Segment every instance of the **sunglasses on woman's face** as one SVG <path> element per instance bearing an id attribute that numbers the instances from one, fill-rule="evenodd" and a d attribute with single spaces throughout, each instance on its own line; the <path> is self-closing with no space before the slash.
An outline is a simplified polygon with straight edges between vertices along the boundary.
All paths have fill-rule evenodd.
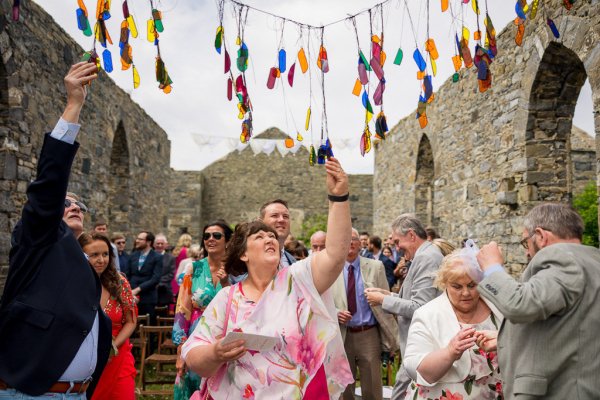
<path id="1" fill-rule="evenodd" d="M 219 232 L 205 232 L 203 235 L 203 240 L 208 240 L 211 238 L 211 234 L 215 240 L 219 240 L 223 238 L 224 236 L 224 234 Z"/>

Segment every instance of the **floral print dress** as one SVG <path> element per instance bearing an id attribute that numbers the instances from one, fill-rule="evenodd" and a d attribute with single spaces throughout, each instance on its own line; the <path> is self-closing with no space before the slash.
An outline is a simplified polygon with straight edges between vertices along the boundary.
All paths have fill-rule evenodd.
<path id="1" fill-rule="evenodd" d="M 415 381 L 412 381 L 406 395 L 405 400 L 414 400 L 418 399 L 429 400 L 463 400 L 467 399 L 488 400 L 503 400 L 502 387 L 502 382 L 498 366 L 497 352 L 486 352 L 475 345 L 475 346 L 468 350 L 471 360 L 471 369 L 468 375 L 462 382 L 452 383 L 446 382 L 438 384 L 432 387 L 418 385 Z M 486 320 L 478 324 L 461 324 L 461 327 L 473 327 L 477 330 L 498 330 L 498 325 L 492 313 Z"/>
<path id="2" fill-rule="evenodd" d="M 326 392 L 326 397 L 337 400 L 346 386 L 353 381 L 343 346 L 331 290 L 319 295 L 313 283 L 310 265 L 311 257 L 280 269 L 257 303 L 253 302 L 246 297 L 240 284 L 221 290 L 205 311 L 194 332 L 183 346 L 182 354 L 184 358 L 192 348 L 213 343 L 230 331 L 236 331 L 278 337 L 278 343 L 272 350 L 264 352 L 249 351 L 240 359 L 223 365 L 212 377 L 203 381 L 201 399 L 207 392 L 214 400 L 229 399 L 303 399 L 312 380 L 324 371 Z M 229 290 L 233 291 L 227 331 L 223 333 Z"/>
<path id="3" fill-rule="evenodd" d="M 214 285 L 208 261 L 208 257 L 193 263 L 192 269 L 185 274 L 179 291 L 174 320 L 173 333 L 173 343 L 178 346 L 186 341 L 188 337 L 194 330 L 205 309 L 215 296 L 222 288 L 221 284 Z M 184 376 L 177 376 L 174 388 L 174 400 L 187 400 L 195 390 L 199 389 L 201 380 L 199 376 L 188 369 Z"/>

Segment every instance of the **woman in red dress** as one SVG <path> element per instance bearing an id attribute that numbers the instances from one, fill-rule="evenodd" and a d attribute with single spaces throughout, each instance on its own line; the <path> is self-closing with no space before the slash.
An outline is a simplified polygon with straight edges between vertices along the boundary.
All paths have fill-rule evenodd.
<path id="1" fill-rule="evenodd" d="M 112 320 L 112 342 L 114 355 L 111 351 L 111 356 L 103 372 L 91 400 L 133 400 L 135 396 L 135 381 L 136 371 L 129 338 L 135 329 L 137 310 L 129 282 L 121 275 L 117 271 L 114 264 L 114 254 L 111 248 L 109 239 L 100 234 L 84 234 L 79 237 L 79 242 L 91 265 L 99 276 L 102 286 L 101 305 L 105 313 Z"/>

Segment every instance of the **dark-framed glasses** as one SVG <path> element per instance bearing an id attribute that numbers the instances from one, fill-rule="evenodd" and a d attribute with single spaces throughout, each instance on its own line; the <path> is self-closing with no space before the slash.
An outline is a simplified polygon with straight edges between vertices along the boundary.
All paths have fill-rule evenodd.
<path id="1" fill-rule="evenodd" d="M 74 204 L 78 206 L 82 213 L 87 213 L 88 211 L 88 209 L 86 205 L 79 201 L 74 201 L 66 198 L 64 204 L 66 209 L 71 207 Z"/>
<path id="2" fill-rule="evenodd" d="M 525 238 L 523 239 L 519 242 L 522 247 L 527 250 L 529 249 L 529 247 L 528 240 L 535 236 L 536 232 L 537 231 L 532 231 L 534 232 L 530 234 Z"/>
<path id="3" fill-rule="evenodd" d="M 203 235 L 203 240 L 208 240 L 212 237 L 211 236 L 216 240 L 221 240 L 224 236 L 224 234 L 220 232 L 205 232 Z"/>

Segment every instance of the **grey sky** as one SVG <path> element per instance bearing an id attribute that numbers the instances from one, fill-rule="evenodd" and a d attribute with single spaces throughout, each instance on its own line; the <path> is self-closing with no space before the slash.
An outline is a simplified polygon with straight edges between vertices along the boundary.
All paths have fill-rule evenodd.
<path id="1" fill-rule="evenodd" d="M 148 1 L 128 0 L 129 8 L 135 19 L 140 33 L 137 39 L 131 39 L 134 62 L 141 76 L 141 86 L 133 91 L 131 71 L 121 71 L 118 50 L 119 27 L 122 20 L 121 1 L 115 0 L 112 4 L 112 17 L 108 22 L 108 28 L 115 44 L 111 48 L 115 70 L 109 75 L 164 128 L 172 142 L 171 165 L 176 169 L 199 170 L 228 153 L 225 146 L 216 144 L 199 146 L 192 135 L 202 135 L 209 144 L 212 137 L 239 138 L 241 121 L 237 117 L 237 103 L 226 101 L 226 77 L 223 73 L 223 57 L 217 54 L 213 46 L 218 19 L 215 1 L 202 0 L 158 0 L 159 9 L 163 10 L 164 32 L 160 35 L 161 53 L 174 84 L 172 94 L 166 95 L 158 89 L 154 76 L 155 47 L 146 40 L 146 21 L 151 15 Z M 274 90 L 268 90 L 266 84 L 269 68 L 274 66 L 281 34 L 281 24 L 277 19 L 249 11 L 245 36 L 250 52 L 250 63 L 247 75 L 249 93 L 254 107 L 254 134 L 274 126 L 294 136 L 296 128 L 302 133 L 305 142 L 311 142 L 311 133 L 304 131 L 305 114 L 309 103 L 308 76 L 296 71 L 294 87 L 290 88 L 285 80 L 285 100 L 279 81 Z M 336 154 L 350 173 L 371 173 L 373 169 L 373 152 L 362 158 L 357 144 L 364 127 L 364 110 L 359 99 L 351 93 L 357 74 L 357 50 L 352 24 L 341 23 L 325 29 L 325 44 L 330 62 L 330 71 L 325 77 L 329 134 Z M 394 0 L 384 8 L 385 49 L 388 59 L 385 65 L 386 89 L 384 96 L 384 107 L 390 127 L 415 110 L 420 88 L 412 55 L 415 47 L 415 40 L 402 2 Z M 247 4 L 312 25 L 325 24 L 373 6 L 377 1 L 353 0 L 288 0 L 284 1 L 248 0 Z M 431 1 L 430 37 L 434 38 L 440 55 L 437 76 L 433 79 L 434 91 L 454 72 L 450 57 L 454 54 L 452 25 L 460 27 L 459 21 L 452 19 L 449 11 L 442 15 L 438 1 Z M 84 49 L 89 49 L 93 41 L 78 30 L 75 15 L 76 1 L 36 0 Z M 586 82 L 576 111 L 575 124 L 589 132 L 593 132 L 591 89 Z M 502 1 L 489 1 L 489 12 L 498 33 L 514 16 L 514 3 Z M 314 68 L 312 82 L 313 138 L 316 146 L 319 137 L 321 108 L 320 81 Z M 408 1 L 421 49 L 426 39 L 425 1 Z M 286 23 L 283 36 L 289 67 L 298 50 L 298 30 L 294 24 Z M 235 21 L 228 2 L 224 25 L 228 47 L 235 69 Z M 368 18 L 365 14 L 357 18 L 361 47 L 366 55 L 369 50 L 369 31 Z M 474 15 L 470 3 L 460 11 L 459 1 L 453 0 L 457 20 L 462 14 L 471 33 L 476 29 Z M 399 46 L 404 49 L 404 60 L 400 68 L 392 63 Z M 336 152 L 336 143 L 357 143 L 352 149 Z M 317 35 L 313 33 L 311 43 L 313 47 L 312 62 L 316 60 Z M 96 1 L 84 0 L 91 15 L 95 13 Z M 380 24 L 377 20 L 374 33 L 380 33 Z M 475 75 L 467 78 L 476 86 Z M 445 117 L 441 115 L 429 115 L 429 119 Z M 97 86 L 92 90 L 103 90 Z"/>

